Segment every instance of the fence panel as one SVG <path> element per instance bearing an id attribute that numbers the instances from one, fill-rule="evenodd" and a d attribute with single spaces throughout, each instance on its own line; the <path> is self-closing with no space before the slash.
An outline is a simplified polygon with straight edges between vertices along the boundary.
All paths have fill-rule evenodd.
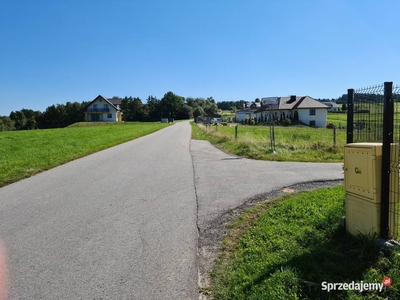
<path id="1" fill-rule="evenodd" d="M 400 151 L 399 153 L 400 137 L 400 86 L 393 86 L 392 90 L 393 110 L 393 119 L 392 117 L 393 125 L 392 142 L 390 160 L 390 172 L 389 197 L 390 201 L 389 210 L 389 224 L 392 224 L 399 228 L 400 220 L 399 221 L 400 215 L 399 211 L 400 207 L 399 182 L 399 159 Z M 396 239 L 398 239 L 398 233 L 400 230 L 397 231 L 397 236 L 389 225 L 389 237 Z M 397 206 L 392 204 L 397 201 Z"/>
<path id="2" fill-rule="evenodd" d="M 374 142 L 383 143 L 382 189 L 381 199 L 382 203 L 381 210 L 381 237 L 397 239 L 400 214 L 399 207 L 399 155 L 400 133 L 400 104 L 400 87 L 396 86 L 392 87 L 392 82 L 355 90 L 351 89 L 348 90 L 348 108 L 347 143 L 370 142 Z"/>
<path id="3" fill-rule="evenodd" d="M 384 98 L 384 84 L 355 90 L 354 94 L 353 115 L 353 142 L 382 142 L 383 140 L 382 132 L 383 128 Z"/>

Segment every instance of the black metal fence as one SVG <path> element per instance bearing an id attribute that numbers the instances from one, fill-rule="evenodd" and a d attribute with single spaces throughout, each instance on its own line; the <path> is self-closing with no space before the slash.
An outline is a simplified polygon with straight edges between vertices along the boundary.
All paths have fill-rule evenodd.
<path id="1" fill-rule="evenodd" d="M 360 142 L 377 142 L 382 143 L 382 167 L 381 190 L 380 225 L 380 237 L 397 239 L 399 219 L 399 155 L 400 131 L 400 105 L 400 90 L 400 86 L 393 86 L 393 82 L 385 82 L 384 84 L 356 90 L 348 89 L 348 99 L 347 138 L 347 143 Z"/>
<path id="2" fill-rule="evenodd" d="M 353 142 L 382 142 L 383 111 L 384 99 L 384 85 L 379 85 L 371 87 L 355 90 L 349 90 L 348 100 L 350 101 L 353 93 L 353 103 L 348 102 L 348 107 L 349 117 L 353 117 L 347 119 L 353 122 L 353 126 L 348 126 L 348 129 L 352 130 L 352 135 L 348 134 L 348 138 L 352 136 Z"/>

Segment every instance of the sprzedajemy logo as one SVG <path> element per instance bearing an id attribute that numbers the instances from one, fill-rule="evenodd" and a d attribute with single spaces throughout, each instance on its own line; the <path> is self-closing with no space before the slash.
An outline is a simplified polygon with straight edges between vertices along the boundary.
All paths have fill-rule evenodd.
<path id="1" fill-rule="evenodd" d="M 325 281 L 321 283 L 321 289 L 328 292 L 332 291 L 349 290 L 353 290 L 361 292 L 366 291 L 378 290 L 380 292 L 382 291 L 384 286 L 387 287 L 391 286 L 393 280 L 389 277 L 384 277 L 381 283 L 367 283 L 362 281 L 358 282 L 353 281 L 349 283 L 330 283 Z"/>

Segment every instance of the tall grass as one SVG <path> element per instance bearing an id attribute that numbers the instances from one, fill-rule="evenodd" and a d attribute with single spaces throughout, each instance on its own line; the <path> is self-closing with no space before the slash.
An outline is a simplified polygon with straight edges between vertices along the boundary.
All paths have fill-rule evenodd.
<path id="1" fill-rule="evenodd" d="M 307 126 L 291 126 L 287 127 L 275 126 L 275 153 L 271 143 L 270 127 L 266 126 L 245 126 L 239 125 L 238 130 L 238 137 L 235 141 L 235 130 L 234 126 L 213 126 L 207 127 L 201 124 L 193 124 L 192 136 L 196 139 L 203 139 L 208 140 L 212 143 L 221 147 L 226 151 L 233 154 L 253 159 L 283 161 L 329 162 L 341 162 L 343 159 L 343 147 L 346 142 L 346 135 L 345 130 L 337 130 L 336 145 L 334 145 L 333 138 L 333 130 L 322 128 L 311 128 Z"/>
<path id="2" fill-rule="evenodd" d="M 92 153 L 142 136 L 153 132 L 168 126 L 168 124 L 152 123 L 129 123 L 125 126 L 104 125 L 103 122 L 102 126 L 76 127 L 57 129 L 0 132 L 0 187 L 49 169 L 72 160 Z"/>

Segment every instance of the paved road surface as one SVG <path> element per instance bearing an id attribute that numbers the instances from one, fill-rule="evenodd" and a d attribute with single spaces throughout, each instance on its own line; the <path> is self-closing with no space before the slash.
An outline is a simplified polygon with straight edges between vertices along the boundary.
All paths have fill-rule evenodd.
<path id="1" fill-rule="evenodd" d="M 74 161 L 0 189 L 0 236 L 6 246 L 10 271 L 10 299 L 197 299 L 197 255 L 198 229 L 227 209 L 240 204 L 243 199 L 274 188 L 308 180 L 341 178 L 341 164 L 314 164 L 263 162 L 234 158 L 223 153 L 203 141 L 190 141 L 190 124 L 179 123 L 155 133 Z"/>
<path id="2" fill-rule="evenodd" d="M 210 221 L 227 210 L 238 206 L 243 203 L 244 199 L 260 194 L 267 193 L 273 190 L 293 185 L 302 182 L 331 180 L 334 179 L 343 179 L 342 163 L 294 163 L 250 160 L 228 155 L 214 147 L 207 141 L 193 140 L 191 143 L 191 150 L 194 163 L 195 180 L 199 202 L 199 227 L 203 228 Z"/>

